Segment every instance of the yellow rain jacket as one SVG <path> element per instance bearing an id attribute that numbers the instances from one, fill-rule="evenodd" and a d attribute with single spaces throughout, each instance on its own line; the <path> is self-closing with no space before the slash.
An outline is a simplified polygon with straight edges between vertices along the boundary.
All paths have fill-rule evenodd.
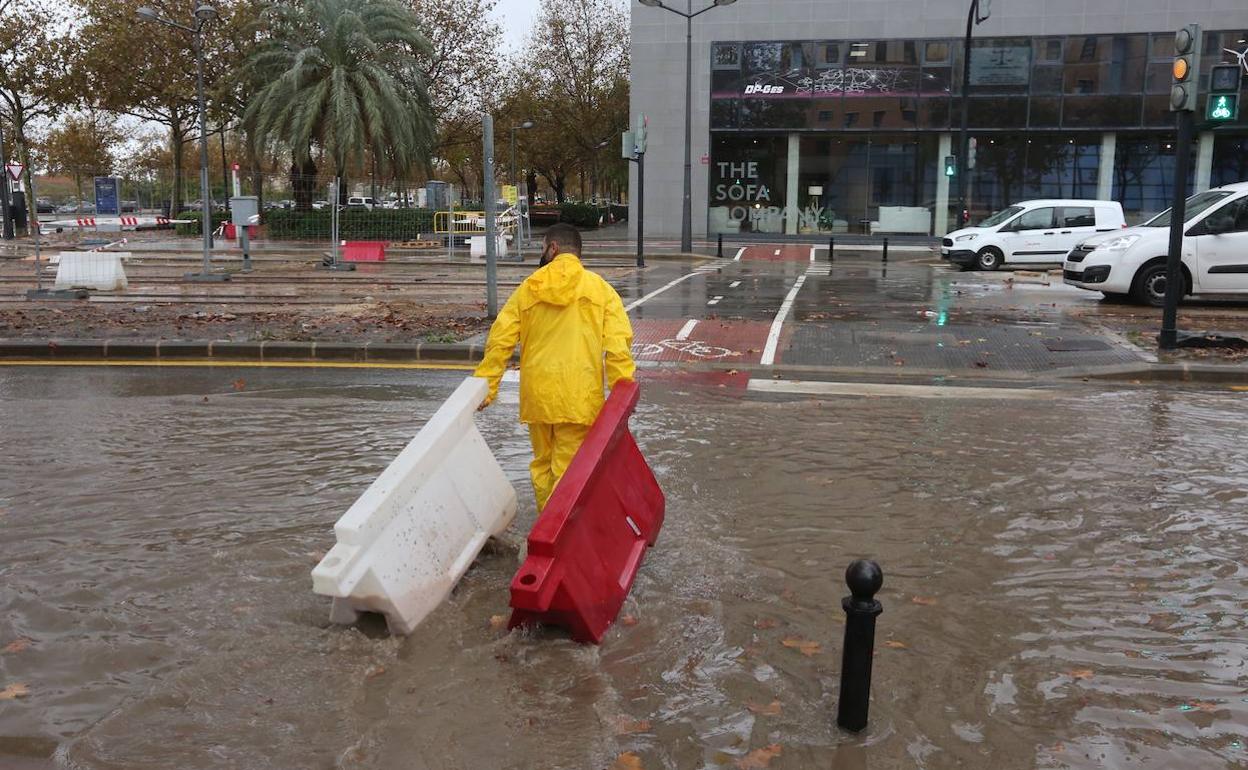
<path id="1" fill-rule="evenodd" d="M 499 383 L 517 342 L 521 345 L 520 422 L 531 424 L 593 424 L 603 404 L 604 365 L 606 385 L 611 388 L 620 379 L 632 379 L 636 368 L 631 356 L 632 328 L 618 293 L 602 277 L 585 269 L 576 255 L 564 253 L 530 275 L 511 296 L 490 329 L 485 356 L 474 375 L 489 379 L 490 387 L 487 404 L 495 399 Z"/>

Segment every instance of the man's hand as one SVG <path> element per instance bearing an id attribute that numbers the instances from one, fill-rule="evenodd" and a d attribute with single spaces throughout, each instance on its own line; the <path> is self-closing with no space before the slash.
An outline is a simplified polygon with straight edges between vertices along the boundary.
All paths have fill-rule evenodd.
<path id="1" fill-rule="evenodd" d="M 496 396 L 487 394 L 487 395 L 478 407 L 476 411 L 483 411 L 492 403 Z"/>

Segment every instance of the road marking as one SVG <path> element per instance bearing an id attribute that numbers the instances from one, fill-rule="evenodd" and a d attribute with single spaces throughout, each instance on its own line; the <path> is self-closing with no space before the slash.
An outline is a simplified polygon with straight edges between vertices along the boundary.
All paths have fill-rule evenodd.
<path id="1" fill-rule="evenodd" d="M 747 247 L 740 247 L 736 253 L 735 258 L 734 256 L 734 261 L 740 261 Z"/>
<path id="2" fill-rule="evenodd" d="M 741 284 L 741 280 L 737 280 L 730 283 L 729 288 L 736 288 Z"/>
<path id="3" fill-rule="evenodd" d="M 654 291 L 629 304 L 625 308 L 625 312 L 630 312 L 656 296 L 660 295 L 675 286 L 699 273 L 695 271 L 682 276 L 674 280 Z"/>
<path id="4" fill-rule="evenodd" d="M 697 319 L 692 319 L 687 321 L 676 336 L 676 340 L 682 341 L 687 340 L 690 335 L 699 322 Z"/>
<path id="5" fill-rule="evenodd" d="M 783 302 L 771 326 L 760 363 L 767 366 L 773 365 L 784 321 L 787 316 L 798 293 L 806 280 L 806 274 L 799 276 Z"/>
<path id="6" fill-rule="evenodd" d="M 723 299 L 723 295 L 715 295 L 712 299 L 708 300 L 707 305 L 715 305 L 719 303 Z"/>
<path id="7" fill-rule="evenodd" d="M 89 366 L 174 367 L 278 368 L 330 368 L 353 369 L 418 369 L 468 371 L 475 370 L 476 364 L 417 362 L 345 362 L 323 361 L 265 361 L 198 359 L 135 359 L 131 360 L 95 359 L 56 360 L 36 359 L 0 359 L 0 367 L 11 366 Z"/>
<path id="8" fill-rule="evenodd" d="M 808 381 L 790 381 L 767 379 L 750 379 L 746 389 L 757 392 L 825 396 L 902 397 L 938 399 L 989 399 L 1012 400 L 1040 400 L 1053 398 L 1056 394 L 1052 391 L 1037 389 L 916 385 L 873 383 Z"/>
<path id="9" fill-rule="evenodd" d="M 774 252 L 774 256 L 780 256 L 781 253 L 781 249 L 777 248 Z"/>
<path id="10" fill-rule="evenodd" d="M 809 261 L 812 263 L 816 261 L 816 246 L 811 246 L 809 254 Z"/>

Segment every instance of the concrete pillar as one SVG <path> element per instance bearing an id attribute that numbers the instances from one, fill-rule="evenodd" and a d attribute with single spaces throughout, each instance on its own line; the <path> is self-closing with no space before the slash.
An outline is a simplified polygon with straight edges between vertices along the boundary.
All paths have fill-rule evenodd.
<path id="1" fill-rule="evenodd" d="M 1114 191 L 1113 185 L 1116 149 L 1116 132 L 1104 132 L 1102 136 L 1101 150 L 1099 159 L 1098 176 L 1097 199 L 1102 200 L 1113 200 Z"/>
<path id="2" fill-rule="evenodd" d="M 800 135 L 795 133 L 788 135 L 786 190 L 785 225 L 784 230 L 786 234 L 797 234 L 798 230 L 799 208 L 798 203 L 799 189 Z"/>
<path id="3" fill-rule="evenodd" d="M 936 192 L 935 209 L 933 213 L 933 221 L 934 235 L 943 237 L 949 230 L 949 212 L 950 179 L 944 172 L 944 159 L 952 153 L 952 134 L 943 132 L 939 136 L 937 157 L 935 162 L 936 182 Z"/>
<path id="4" fill-rule="evenodd" d="M 1211 184 L 1214 141 L 1214 136 L 1212 132 L 1206 131 L 1199 134 L 1198 148 L 1196 162 L 1194 182 L 1194 192 L 1201 192 L 1209 189 Z"/>

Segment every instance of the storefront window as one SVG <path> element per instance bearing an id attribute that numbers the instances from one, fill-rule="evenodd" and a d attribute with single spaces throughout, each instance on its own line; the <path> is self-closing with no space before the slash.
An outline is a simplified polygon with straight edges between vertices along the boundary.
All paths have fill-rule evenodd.
<path id="1" fill-rule="evenodd" d="M 1137 223 L 1152 216 L 1170 206 L 1172 202 L 1175 159 L 1174 137 L 1168 136 L 1131 137 L 1120 136 L 1117 141 L 1115 158 L 1113 199 L 1121 202 L 1129 223 Z M 1193 145 L 1188 185 L 1192 184 L 1195 165 L 1196 150 Z"/>
<path id="2" fill-rule="evenodd" d="M 975 39 L 972 44 L 970 67 L 970 93 L 975 94 L 1023 94 L 1027 93 L 1031 75 L 1032 46 L 1028 40 L 1016 38 Z"/>
<path id="3" fill-rule="evenodd" d="M 1101 139 L 1097 136 L 1062 134 L 1036 134 L 1031 137 L 979 135 L 977 139 L 976 168 L 970 172 L 970 207 L 973 221 L 1020 201 L 1041 198 L 1096 198 Z"/>
<path id="4" fill-rule="evenodd" d="M 733 135 L 713 137 L 709 178 L 710 182 L 709 197 L 708 230 L 711 234 L 748 232 L 781 233 L 785 232 L 785 216 L 788 149 L 786 137 L 756 137 Z"/>
<path id="5" fill-rule="evenodd" d="M 1212 160 L 1211 187 L 1217 187 L 1234 183 L 1248 181 L 1248 136 L 1215 136 Z"/>

